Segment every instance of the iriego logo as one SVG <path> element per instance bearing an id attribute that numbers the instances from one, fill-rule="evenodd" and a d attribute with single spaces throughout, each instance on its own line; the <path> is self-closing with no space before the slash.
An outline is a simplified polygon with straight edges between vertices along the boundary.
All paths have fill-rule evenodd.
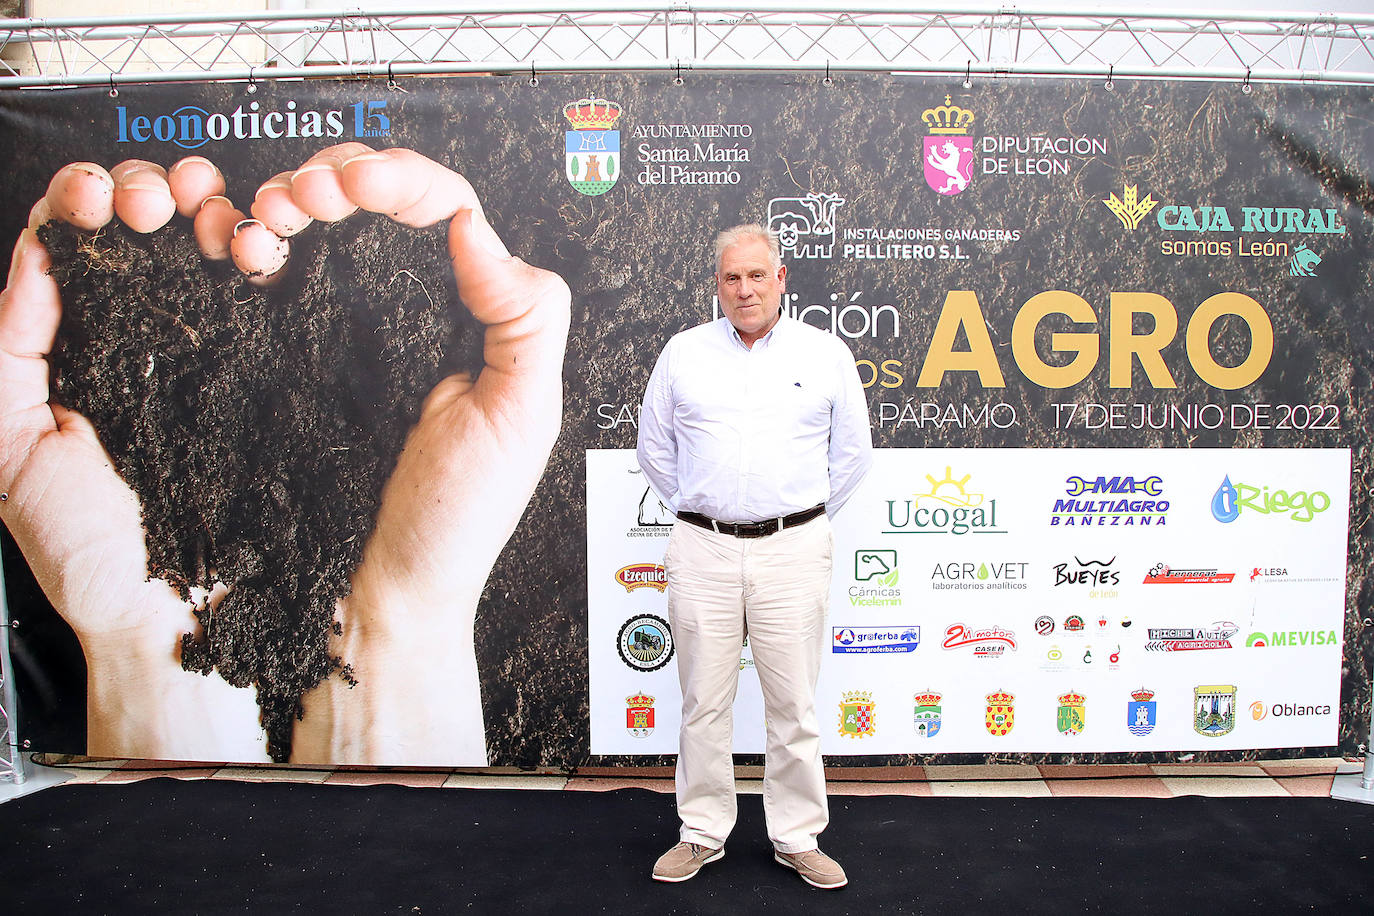
<path id="1" fill-rule="evenodd" d="M 1245 510 L 1263 515 L 1287 515 L 1290 520 L 1304 523 L 1312 521 L 1317 515 L 1327 510 L 1331 504 L 1330 496 L 1326 492 L 1277 489 L 1271 491 L 1268 486 L 1258 487 L 1242 483 L 1233 484 L 1227 474 L 1213 496 L 1211 502 L 1211 511 L 1217 521 L 1228 524 L 1237 520 Z"/>
<path id="2" fill-rule="evenodd" d="M 366 99 L 351 106 L 347 119 L 344 110 L 299 110 L 295 100 L 288 100 L 282 110 L 264 110 L 258 101 L 239 106 L 232 112 L 211 112 L 195 105 L 187 105 L 168 113 L 146 114 L 132 111 L 126 106 L 117 106 L 116 140 L 121 143 L 167 142 L 188 150 L 196 149 L 211 141 L 236 140 L 316 138 L 383 138 L 391 135 L 391 123 L 386 111 L 387 101 Z"/>

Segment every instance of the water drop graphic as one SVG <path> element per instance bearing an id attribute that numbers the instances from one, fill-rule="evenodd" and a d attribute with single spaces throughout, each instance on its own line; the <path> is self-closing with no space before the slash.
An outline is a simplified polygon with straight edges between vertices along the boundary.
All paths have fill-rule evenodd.
<path id="1" fill-rule="evenodd" d="M 1219 522 L 1228 523 L 1235 521 L 1241 512 L 1237 499 L 1237 490 L 1232 484 L 1227 475 L 1213 496 L 1211 504 L 1212 513 Z"/>
<path id="2" fill-rule="evenodd" d="M 980 580 L 985 580 L 989 577 L 989 573 L 986 564 L 981 564 L 979 569 L 977 575 Z"/>

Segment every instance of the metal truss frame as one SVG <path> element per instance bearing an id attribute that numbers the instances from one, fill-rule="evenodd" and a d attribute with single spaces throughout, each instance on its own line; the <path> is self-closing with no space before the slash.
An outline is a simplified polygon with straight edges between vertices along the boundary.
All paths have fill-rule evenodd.
<path id="1" fill-rule="evenodd" d="M 453 74 L 569 72 L 668 71 L 681 78 L 691 71 L 791 70 L 836 73 L 847 71 L 963 75 L 968 83 L 976 77 L 1155 78 L 1374 84 L 1374 15 L 1207 13 L 1190 9 L 1102 13 L 1046 8 L 937 8 L 914 10 L 878 0 L 844 11 L 804 2 L 626 4 L 584 0 L 559 8 L 536 3 L 494 10 L 267 11 L 238 16 L 188 15 L 142 18 L 0 20 L 0 89 L 163 82 L 331 77 L 353 78 Z"/>

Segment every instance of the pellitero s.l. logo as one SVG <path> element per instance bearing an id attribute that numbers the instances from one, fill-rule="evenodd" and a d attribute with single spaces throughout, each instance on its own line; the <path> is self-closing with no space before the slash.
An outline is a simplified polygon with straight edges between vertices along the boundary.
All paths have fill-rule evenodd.
<path id="1" fill-rule="evenodd" d="M 620 131 L 612 129 L 623 112 L 616 102 L 599 98 L 583 98 L 564 106 L 563 113 L 573 128 L 565 133 L 565 174 L 571 186 L 580 193 L 589 196 L 600 196 L 607 192 L 616 184 L 622 169 L 620 150 Z"/>

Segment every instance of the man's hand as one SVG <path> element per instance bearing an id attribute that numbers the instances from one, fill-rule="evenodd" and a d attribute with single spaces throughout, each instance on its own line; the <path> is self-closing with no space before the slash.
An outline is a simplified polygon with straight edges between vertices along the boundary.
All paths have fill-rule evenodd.
<path id="1" fill-rule="evenodd" d="M 365 208 L 418 228 L 449 219 L 449 246 L 462 303 L 486 326 L 483 371 L 444 379 L 429 394 L 384 492 L 377 524 L 338 616 L 343 629 L 333 648 L 354 669 L 356 688 L 333 677 L 305 697 L 306 718 L 296 729 L 294 759 L 313 762 L 430 763 L 485 761 L 484 736 L 472 633 L 476 604 L 492 565 L 520 518 L 548 459 L 561 420 L 561 371 L 570 313 L 569 292 L 561 278 L 511 257 L 486 221 L 472 188 L 460 176 L 409 150 L 376 151 L 352 142 L 324 150 L 296 170 L 265 182 L 246 217 L 223 196 L 224 180 L 208 160 L 191 156 L 164 172 L 156 165 L 131 160 L 108 172 L 82 162 L 61 169 L 31 217 L 31 226 L 54 217 L 93 230 L 117 216 L 135 231 L 154 232 L 179 212 L 194 219 L 195 238 L 207 259 L 231 258 L 254 284 L 275 283 L 289 259 L 289 238 L 316 220 L 333 221 Z M 189 609 L 164 583 L 145 581 L 146 557 L 136 503 L 83 418 L 48 403 L 47 362 L 61 309 L 55 284 L 46 274 L 47 256 L 30 228 L 21 238 L 0 308 L 0 486 L 8 494 L 0 509 L 48 595 L 80 636 L 91 666 L 91 754 L 118 693 L 136 692 L 159 701 L 144 713 L 168 731 L 188 728 L 187 751 L 119 745 L 117 752 L 145 756 L 220 756 L 200 747 L 195 722 L 176 724 L 185 711 L 207 727 L 204 703 L 225 701 L 186 692 L 146 690 L 143 684 L 195 679 L 234 694 L 221 680 L 182 672 L 176 659 L 179 634 L 195 628 Z M 105 654 L 126 646 L 149 647 L 134 669 L 95 682 Z M 261 756 L 261 732 L 220 718 L 231 732 L 250 734 Z M 222 759 L 249 759 L 236 750 Z"/>
<path id="2" fill-rule="evenodd" d="M 87 660 L 87 753 L 92 755 L 266 761 L 265 743 L 252 693 L 180 668 L 180 636 L 197 626 L 190 608 L 167 583 L 147 579 L 147 555 L 136 496 L 117 474 L 87 419 L 49 400 L 49 368 L 45 358 L 53 346 L 61 314 L 58 288 L 48 273 L 49 258 L 32 227 L 53 217 L 89 228 L 101 227 L 113 217 L 116 201 L 136 227 L 170 217 L 168 184 L 160 169 L 124 168 L 118 180 L 97 166 L 79 162 L 60 170 L 17 243 L 6 288 L 0 295 L 0 495 L 0 513 L 49 599 L 74 629 Z"/>

